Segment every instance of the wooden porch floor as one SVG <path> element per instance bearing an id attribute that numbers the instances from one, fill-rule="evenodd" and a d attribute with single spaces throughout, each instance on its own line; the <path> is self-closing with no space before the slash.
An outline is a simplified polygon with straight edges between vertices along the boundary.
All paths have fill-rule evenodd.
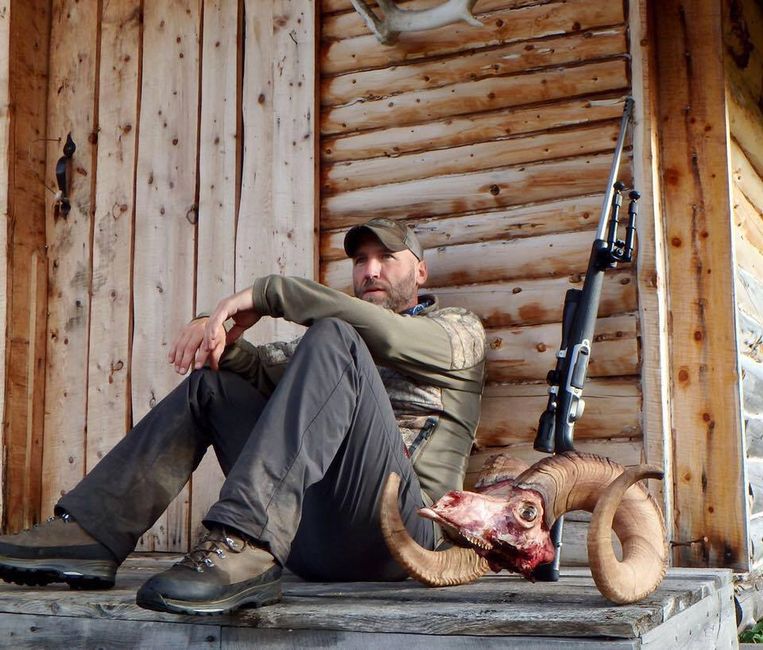
<path id="1" fill-rule="evenodd" d="M 559 584 L 530 583 L 513 575 L 488 576 L 471 585 L 433 590 L 411 581 L 399 583 L 306 583 L 290 575 L 285 579 L 283 603 L 256 610 L 244 610 L 229 616 L 187 617 L 151 612 L 134 605 L 135 592 L 146 578 L 178 559 L 172 554 L 135 554 L 121 568 L 114 590 L 75 592 L 62 585 L 33 589 L 0 583 L 0 639 L 3 647 L 69 647 L 216 648 L 259 647 L 280 648 L 333 647 L 374 649 L 381 648 L 521 648 L 528 650 L 544 648 L 725 648 L 737 645 L 731 571 L 673 569 L 657 592 L 639 605 L 616 607 L 601 598 L 586 569 L 566 569 Z"/>

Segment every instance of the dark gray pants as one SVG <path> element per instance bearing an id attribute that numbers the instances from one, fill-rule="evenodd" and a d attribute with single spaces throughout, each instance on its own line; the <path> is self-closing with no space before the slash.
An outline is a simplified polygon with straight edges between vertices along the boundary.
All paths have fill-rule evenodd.
<path id="1" fill-rule="evenodd" d="M 204 525 L 220 524 L 234 528 L 267 546 L 279 561 L 304 578 L 324 580 L 396 580 L 405 576 L 388 553 L 379 528 L 379 495 L 391 470 L 401 475 L 400 509 L 409 531 L 418 542 L 429 549 L 434 545 L 433 524 L 415 515 L 423 503 L 419 482 L 406 455 L 387 393 L 368 350 L 355 329 L 333 317 L 316 322 L 305 335 L 272 396 L 267 400 L 235 372 L 196 370 L 133 428 L 56 507 L 69 513 L 122 561 L 183 487 L 211 443 L 226 477 L 218 501 L 205 516 Z"/>

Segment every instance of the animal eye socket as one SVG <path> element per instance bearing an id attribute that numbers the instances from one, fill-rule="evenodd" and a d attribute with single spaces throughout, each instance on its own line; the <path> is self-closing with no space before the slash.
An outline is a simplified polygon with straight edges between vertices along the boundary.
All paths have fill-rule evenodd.
<path id="1" fill-rule="evenodd" d="M 519 513 L 520 517 L 524 520 L 530 522 L 534 521 L 537 517 L 538 513 L 536 508 L 531 505 L 525 505 L 520 508 Z"/>

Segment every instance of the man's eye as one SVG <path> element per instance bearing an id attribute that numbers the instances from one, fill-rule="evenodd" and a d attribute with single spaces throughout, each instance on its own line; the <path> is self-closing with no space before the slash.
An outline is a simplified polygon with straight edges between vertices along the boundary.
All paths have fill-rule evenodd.
<path id="1" fill-rule="evenodd" d="M 394 254 L 390 253 L 384 253 L 383 257 L 385 258 L 383 259 L 395 259 L 395 258 Z"/>

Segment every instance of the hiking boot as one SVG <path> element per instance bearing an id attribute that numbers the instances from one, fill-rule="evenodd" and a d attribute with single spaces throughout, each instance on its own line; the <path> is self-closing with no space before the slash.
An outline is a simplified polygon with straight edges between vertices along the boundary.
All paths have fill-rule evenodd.
<path id="1" fill-rule="evenodd" d="M 49 518 L 46 522 L 14 535 L 0 536 L 0 579 L 20 585 L 36 586 L 57 582 L 64 582 L 74 589 L 105 589 L 113 586 L 118 563 L 109 549 L 90 535 L 68 515 Z"/>
<path id="2" fill-rule="evenodd" d="M 139 590 L 136 597 L 137 604 L 143 608 L 180 614 L 209 615 L 226 613 L 245 605 L 257 607 L 279 602 L 281 598 L 281 567 L 270 553 L 231 531 L 220 528 L 216 528 L 209 531 L 190 553 L 169 569 L 150 578 Z"/>

